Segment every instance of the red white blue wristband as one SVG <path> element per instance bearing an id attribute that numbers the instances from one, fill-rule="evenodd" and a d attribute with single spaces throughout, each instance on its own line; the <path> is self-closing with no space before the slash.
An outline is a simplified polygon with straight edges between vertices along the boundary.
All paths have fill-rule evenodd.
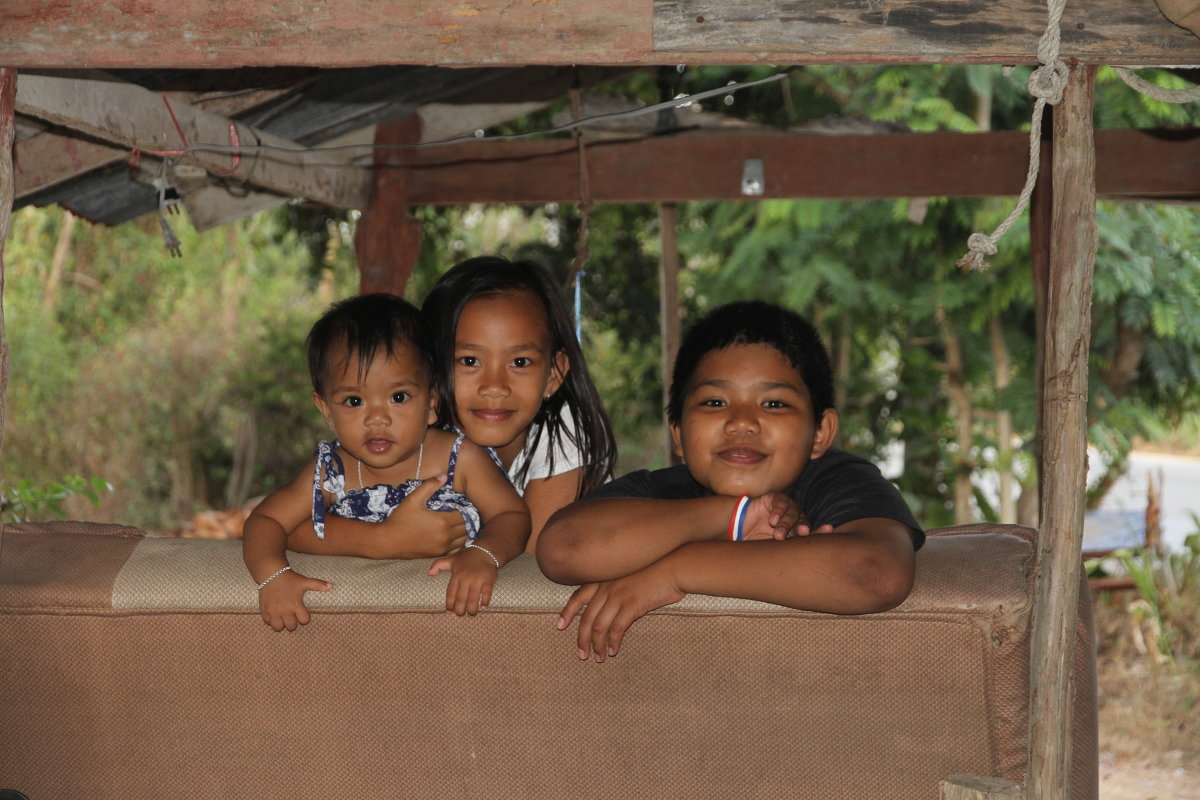
<path id="1" fill-rule="evenodd" d="M 728 535 L 729 541 L 741 541 L 743 538 L 743 531 L 744 523 L 751 497 L 748 495 L 743 495 L 738 501 L 730 520 Z"/>

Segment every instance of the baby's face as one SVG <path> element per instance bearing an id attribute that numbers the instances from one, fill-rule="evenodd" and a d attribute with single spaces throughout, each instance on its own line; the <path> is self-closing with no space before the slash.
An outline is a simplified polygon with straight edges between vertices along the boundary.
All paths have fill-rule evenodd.
<path id="1" fill-rule="evenodd" d="M 810 394 L 799 371 L 777 350 L 765 344 L 735 345 L 708 353 L 699 362 L 684 398 L 680 422 L 670 426 L 677 450 L 695 479 L 717 494 L 758 496 L 773 491 L 784 491 L 797 479 L 810 459 L 825 453 L 832 437 L 827 425 L 816 426 Z"/>
<path id="2" fill-rule="evenodd" d="M 377 472 L 391 469 L 411 458 L 424 438 L 427 427 L 434 419 L 434 396 L 429 375 L 420 356 L 411 345 L 402 345 L 391 355 L 379 351 L 364 371 L 358 357 L 346 358 L 342 350 L 331 353 L 324 397 L 314 393 L 314 400 L 345 450 Z"/>

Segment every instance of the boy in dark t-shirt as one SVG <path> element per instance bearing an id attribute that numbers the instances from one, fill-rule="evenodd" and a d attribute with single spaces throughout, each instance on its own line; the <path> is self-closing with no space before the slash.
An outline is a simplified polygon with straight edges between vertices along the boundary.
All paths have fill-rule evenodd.
<path id="1" fill-rule="evenodd" d="M 582 610 L 577 638 L 579 658 L 601 661 L 618 653 L 625 631 L 642 615 L 694 593 L 747 598 L 816 611 L 850 614 L 887 610 L 903 602 L 911 589 L 915 554 L 925 535 L 896 489 L 870 462 L 831 447 L 838 426 L 829 356 L 815 329 L 799 315 L 767 302 L 744 302 L 720 307 L 695 324 L 684 338 L 674 368 L 667 412 L 670 429 L 684 465 L 627 475 L 559 511 L 547 522 L 537 546 L 538 565 L 552 581 L 580 585 L 561 613 L 557 626 L 564 630 Z"/>

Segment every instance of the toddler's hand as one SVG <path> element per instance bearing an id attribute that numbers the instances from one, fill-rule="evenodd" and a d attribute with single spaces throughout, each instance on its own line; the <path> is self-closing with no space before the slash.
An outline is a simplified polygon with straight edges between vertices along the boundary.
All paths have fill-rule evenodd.
<path id="1" fill-rule="evenodd" d="M 428 572 L 431 577 L 448 570 L 453 573 L 447 588 L 446 609 L 460 616 L 467 614 L 474 616 L 481 610 L 486 610 L 490 602 L 498 570 L 491 557 L 477 548 L 468 548 L 455 555 L 441 558 L 433 562 Z"/>
<path id="2" fill-rule="evenodd" d="M 295 631 L 299 625 L 306 625 L 312 616 L 302 600 L 306 591 L 330 591 L 333 587 L 329 582 L 304 576 L 294 571 L 290 570 L 279 575 L 259 591 L 259 602 L 262 621 L 277 632 L 284 630 Z"/>

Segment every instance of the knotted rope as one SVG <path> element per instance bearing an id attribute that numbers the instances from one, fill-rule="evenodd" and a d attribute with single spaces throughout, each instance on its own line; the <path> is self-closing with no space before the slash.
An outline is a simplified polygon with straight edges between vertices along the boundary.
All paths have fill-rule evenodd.
<path id="1" fill-rule="evenodd" d="M 1036 99 L 1031 117 L 1030 138 L 1030 155 L 1025 184 L 1012 211 L 991 235 L 975 232 L 968 239 L 968 252 L 955 263 L 959 266 L 975 270 L 987 269 L 986 257 L 997 253 L 996 244 L 1026 208 L 1036 182 L 1040 159 L 1042 117 L 1046 104 L 1056 105 L 1061 101 L 1068 75 L 1068 68 L 1059 56 L 1061 37 L 1061 20 L 1065 6 L 1065 0 L 1048 0 L 1048 24 L 1038 44 L 1038 59 L 1041 64 L 1030 76 L 1027 89 Z M 1141 78 L 1125 67 L 1112 67 L 1118 76 L 1131 88 L 1146 95 L 1165 102 L 1182 103 L 1200 100 L 1200 87 L 1176 90 L 1163 88 Z"/>
<path id="2" fill-rule="evenodd" d="M 1068 77 L 1068 68 L 1059 56 L 1061 36 L 1061 20 L 1066 0 L 1048 0 L 1048 24 L 1038 44 L 1038 58 L 1041 65 L 1031 73 L 1028 83 L 1028 90 L 1036 99 L 1031 117 L 1030 138 L 1030 154 L 1025 184 L 1012 211 L 990 235 L 977 232 L 968 237 L 968 252 L 955 263 L 959 266 L 979 271 L 988 268 L 986 257 L 997 253 L 996 243 L 1007 231 L 1026 208 L 1036 182 L 1040 159 L 1042 117 L 1047 104 L 1056 105 L 1061 101 Z"/>

